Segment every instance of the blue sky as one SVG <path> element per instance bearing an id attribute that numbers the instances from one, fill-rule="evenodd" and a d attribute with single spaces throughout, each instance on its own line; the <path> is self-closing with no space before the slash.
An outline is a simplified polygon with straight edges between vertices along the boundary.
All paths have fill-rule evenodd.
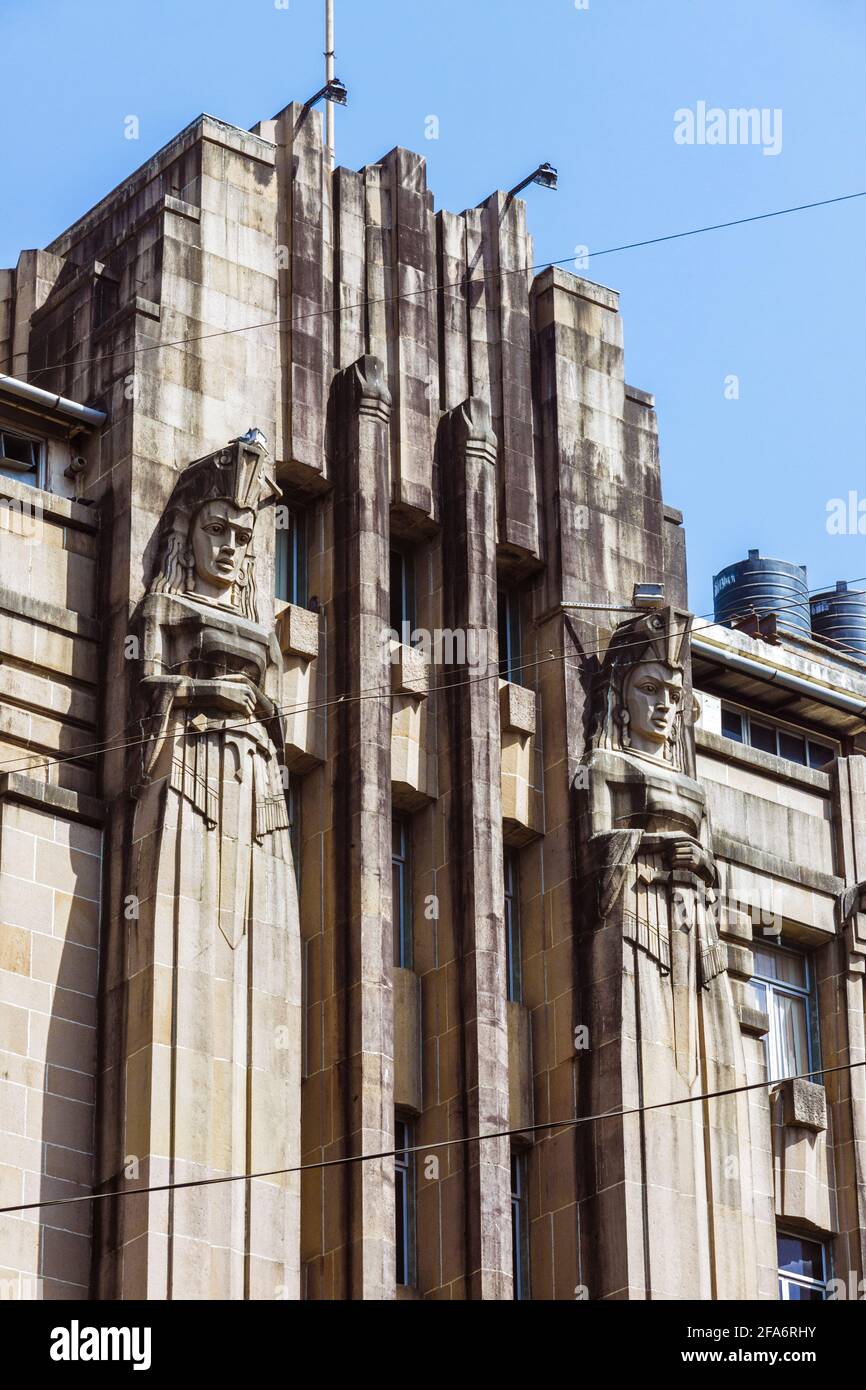
<path id="1" fill-rule="evenodd" d="M 589 0 L 588 10 L 555 0 L 336 0 L 336 70 L 350 88 L 351 106 L 337 113 L 337 161 L 358 168 L 399 144 L 424 152 L 437 206 L 461 210 L 548 160 L 560 169 L 560 191 L 529 190 L 527 198 L 538 263 L 570 255 L 579 243 L 597 249 L 866 188 L 866 3 L 862 0 Z M 863 419 L 866 372 L 866 198 L 846 204 L 599 259 L 584 273 L 621 291 L 629 381 L 658 397 L 665 499 L 686 513 L 692 607 L 700 613 L 711 609 L 711 575 L 753 547 L 808 565 L 810 587 L 866 575 L 866 537 L 827 534 L 827 501 L 855 490 L 866 499 Z M 246 128 L 321 86 L 322 0 L 164 0 L 120 4 L 115 0 L 5 0 L 0 11 L 0 46 L 5 54 L 0 265 L 14 265 L 20 249 L 44 245 L 203 110 Z M 775 156 L 754 145 L 681 145 L 674 141 L 674 112 L 701 102 L 711 108 L 756 107 L 782 111 L 782 148 Z M 140 121 L 139 141 L 124 139 L 124 118 L 133 113 Z M 439 140 L 424 139 L 427 116 L 439 117 Z M 726 399 L 725 380 L 739 378 L 739 399 Z"/>

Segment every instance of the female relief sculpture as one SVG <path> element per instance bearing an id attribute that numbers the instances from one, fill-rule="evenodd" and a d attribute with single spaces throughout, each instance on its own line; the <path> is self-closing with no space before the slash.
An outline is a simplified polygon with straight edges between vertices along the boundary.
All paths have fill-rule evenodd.
<path id="1" fill-rule="evenodd" d="M 675 1297 L 687 1270 L 697 1297 L 713 1297 L 713 1253 L 732 1235 L 740 1245 L 741 1222 L 711 1230 L 721 1208 L 742 1202 L 736 1097 L 693 1104 L 697 1096 L 741 1084 L 745 1077 L 743 1048 L 719 926 L 718 880 L 703 786 L 689 773 L 691 732 L 684 717 L 684 671 L 691 615 L 668 608 L 648 613 L 621 625 L 612 636 L 595 684 L 591 741 L 580 772 L 579 853 L 584 918 L 579 961 L 582 1021 L 587 1023 L 590 1046 L 581 1064 L 586 1105 L 602 1111 L 616 1089 L 633 1118 L 613 1121 L 583 1156 L 595 1208 L 588 1209 L 586 1257 L 597 1296 Z M 619 1253 L 592 1239 L 593 1219 L 601 1231 L 612 1221 L 624 1223 L 627 1238 Z M 743 1250 L 727 1248 L 724 1268 L 734 1287 L 742 1287 Z M 614 1180 L 623 1150 L 633 1155 L 629 1174 L 641 1173 L 640 1186 Z"/>
<path id="2" fill-rule="evenodd" d="M 258 621 L 254 547 L 259 511 L 280 494 L 264 468 L 264 447 L 255 431 L 185 469 L 175 486 L 158 531 L 156 571 L 141 606 L 143 733 L 133 836 L 132 881 L 141 905 L 141 924 L 152 928 L 154 959 L 175 972 L 171 1005 L 170 1166 L 174 1180 L 284 1168 L 298 1162 L 300 1069 L 300 946 L 297 897 L 284 784 L 282 733 L 276 706 L 281 659 L 274 633 Z M 278 1179 L 180 1191 L 170 1200 L 166 1231 L 171 1249 L 166 1297 L 271 1297 L 294 1282 L 297 1253 L 296 1180 Z"/>
<path id="3" fill-rule="evenodd" d="M 662 975 L 674 974 L 691 990 L 704 987 L 727 966 L 719 941 L 716 914 L 716 872 L 706 814 L 706 800 L 703 786 L 685 773 L 682 654 L 688 640 L 690 616 L 667 608 L 621 626 L 611 641 L 600 673 L 594 709 L 596 722 L 588 764 L 588 821 L 584 843 L 590 859 L 587 868 L 596 888 L 598 913 L 605 919 L 616 909 L 621 915 L 624 938 L 638 946 L 656 962 Z M 697 1061 L 691 1036 L 688 1057 L 681 1054 L 682 1031 L 678 1059 L 693 1077 Z"/>

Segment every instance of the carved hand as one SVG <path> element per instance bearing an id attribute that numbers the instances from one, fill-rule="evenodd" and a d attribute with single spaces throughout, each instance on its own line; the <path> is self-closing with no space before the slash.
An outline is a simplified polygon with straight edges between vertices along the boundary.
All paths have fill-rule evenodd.
<path id="1" fill-rule="evenodd" d="M 671 868 L 692 871 L 709 881 L 713 878 L 714 867 L 712 859 L 698 842 L 687 836 L 676 836 L 668 844 L 668 861 Z"/>
<path id="2" fill-rule="evenodd" d="M 255 713 L 258 702 L 258 693 L 255 686 L 244 675 L 229 675 L 212 681 L 195 683 L 199 685 L 207 685 L 213 692 L 213 702 L 218 708 L 233 714 L 241 714 L 248 717 Z"/>

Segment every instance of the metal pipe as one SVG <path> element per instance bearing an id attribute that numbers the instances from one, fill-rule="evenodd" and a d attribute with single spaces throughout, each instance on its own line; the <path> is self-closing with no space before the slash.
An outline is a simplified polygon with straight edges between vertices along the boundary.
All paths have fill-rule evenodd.
<path id="1" fill-rule="evenodd" d="M 0 390 L 7 392 L 44 409 L 68 416 L 82 424 L 95 428 L 105 424 L 107 417 L 106 413 L 44 390 L 28 383 L 4 374 L 0 374 Z"/>
<path id="2" fill-rule="evenodd" d="M 326 0 L 325 11 L 325 80 L 326 86 L 334 77 L 334 23 L 333 0 Z M 329 100 L 326 104 L 325 120 L 326 124 L 326 147 L 328 166 L 333 172 L 335 165 L 335 148 L 334 103 Z"/>
<path id="3" fill-rule="evenodd" d="M 714 659 L 733 670 L 752 676 L 857 716 L 866 720 L 866 702 L 863 698 L 849 695 L 833 688 L 772 666 L 760 660 L 731 651 L 693 635 L 691 644 L 693 652 L 707 658 Z"/>

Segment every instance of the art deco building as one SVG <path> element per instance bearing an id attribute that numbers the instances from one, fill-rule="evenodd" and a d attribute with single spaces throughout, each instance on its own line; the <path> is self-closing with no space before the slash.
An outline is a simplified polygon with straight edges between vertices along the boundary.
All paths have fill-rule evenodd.
<path id="1" fill-rule="evenodd" d="M 535 273 L 523 202 L 500 193 L 460 214 L 434 210 L 423 159 L 399 148 L 359 171 L 326 167 L 319 115 L 295 104 L 248 132 L 203 115 L 52 243 L 0 273 L 0 1202 L 6 1208 L 95 1192 L 97 1201 L 0 1214 L 0 1273 L 7 1296 L 121 1299 L 766 1299 L 854 1295 L 866 1272 L 866 1086 L 864 1022 L 866 831 L 866 663 L 784 620 L 715 625 L 688 615 L 683 518 L 662 500 L 653 396 L 626 383 L 617 293 L 557 268 Z M 247 1173 L 267 1175 L 215 1186 L 165 1187 Z"/>

